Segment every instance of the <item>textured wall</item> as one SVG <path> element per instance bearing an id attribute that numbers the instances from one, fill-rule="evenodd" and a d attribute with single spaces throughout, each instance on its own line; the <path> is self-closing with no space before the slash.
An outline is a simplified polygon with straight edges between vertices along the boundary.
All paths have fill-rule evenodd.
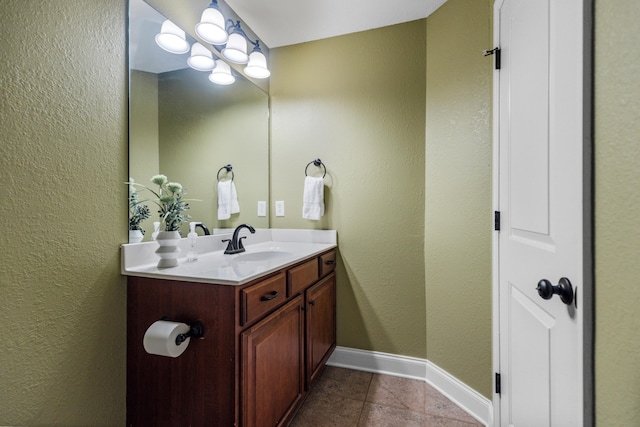
<path id="1" fill-rule="evenodd" d="M 595 103 L 595 184 L 596 206 L 595 210 L 596 298 L 596 417 L 598 426 L 640 426 L 640 311 L 637 306 L 640 301 L 640 146 L 640 30 L 640 2 L 633 0 L 608 1 L 598 0 L 596 6 Z"/>
<path id="2" fill-rule="evenodd" d="M 0 176 L 3 198 L 0 207 L 4 235 L 0 242 L 0 323 L 4 329 L 0 354 L 0 425 L 58 425 L 63 426 L 124 425 L 125 416 L 125 282 L 119 274 L 119 244 L 126 240 L 127 134 L 127 105 L 125 24 L 126 4 L 123 0 L 94 1 L 54 0 L 32 2 L 4 0 L 0 2 L 0 35 L 4 45 L 0 70 Z"/>
<path id="3" fill-rule="evenodd" d="M 425 22 L 421 21 L 271 50 L 272 135 L 271 164 L 271 200 L 285 200 L 286 217 L 272 217 L 272 227 L 338 229 L 340 256 L 338 275 L 338 345 L 425 358 L 425 330 L 423 232 L 424 212 Z M 325 185 L 326 214 L 319 222 L 303 220 L 301 216 L 304 170 L 307 163 L 318 157 L 324 161 L 328 169 Z M 312 164 L 309 173 L 318 172 Z"/>
<path id="4" fill-rule="evenodd" d="M 491 135 L 492 83 L 492 58 L 482 57 L 481 52 L 492 45 L 491 24 L 492 4 L 490 0 L 450 0 L 427 19 L 426 160 L 425 225 L 425 263 L 427 330 L 427 359 L 491 399 L 492 340 L 491 265 L 491 175 L 492 139 Z"/>

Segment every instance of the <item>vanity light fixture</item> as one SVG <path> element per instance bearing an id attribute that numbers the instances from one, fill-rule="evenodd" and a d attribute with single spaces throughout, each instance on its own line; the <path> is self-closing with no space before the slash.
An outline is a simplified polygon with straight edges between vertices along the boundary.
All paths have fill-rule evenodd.
<path id="1" fill-rule="evenodd" d="M 262 52 L 259 45 L 259 40 L 256 40 L 255 45 L 253 41 L 249 40 L 254 46 L 252 51 L 249 57 L 249 61 L 247 65 L 244 69 L 245 74 L 246 74 L 250 77 L 261 79 L 266 78 L 270 76 L 270 72 L 267 66 L 266 57 Z"/>
<path id="2" fill-rule="evenodd" d="M 215 63 L 213 57 L 212 52 L 210 51 L 204 46 L 198 42 L 195 42 L 191 48 L 191 55 L 187 60 L 187 64 L 192 68 L 199 71 L 211 71 L 215 67 Z"/>
<path id="3" fill-rule="evenodd" d="M 186 40 L 185 32 L 182 30 L 175 24 L 169 20 L 165 20 L 161 27 L 161 32 L 154 37 L 156 42 L 163 50 L 176 54 L 183 54 L 188 52 L 190 47 L 189 43 Z"/>
<path id="4" fill-rule="evenodd" d="M 218 6 L 217 0 L 212 0 L 211 4 L 202 13 L 200 22 L 195 26 L 195 30 L 199 37 L 205 41 L 213 45 L 222 45 L 228 42 L 228 35 L 225 26 L 225 19 Z"/>
<path id="5" fill-rule="evenodd" d="M 227 29 L 229 36 L 226 46 L 222 50 L 222 55 L 231 62 L 239 64 L 244 64 L 248 63 L 249 59 L 247 52 L 247 44 L 246 35 L 240 25 L 240 21 L 237 21 L 234 25 L 232 20 L 227 20 L 232 23 Z"/>
<path id="6" fill-rule="evenodd" d="M 221 85 L 227 85 L 231 84 L 235 82 L 235 77 L 231 73 L 230 65 L 222 60 L 218 59 L 215 62 L 215 66 L 209 76 L 209 80 L 214 83 Z"/>
<path id="7" fill-rule="evenodd" d="M 203 11 L 200 22 L 196 25 L 195 30 L 199 37 L 216 48 L 226 60 L 238 64 L 247 64 L 243 71 L 247 76 L 258 79 L 268 78 L 270 74 L 265 56 L 260 47 L 260 39 L 254 41 L 248 38 L 241 26 L 241 21 L 226 20 L 226 29 L 224 17 L 220 11 L 216 0 L 212 1 L 208 8 Z M 214 60 L 212 52 L 199 42 L 194 43 L 191 47 L 186 40 L 185 32 L 168 19 L 162 25 L 161 33 L 156 35 L 156 42 L 160 47 L 169 52 L 179 54 L 187 53 L 191 48 L 191 54 L 186 63 L 192 68 L 199 71 L 212 71 L 209 79 L 214 83 L 226 85 L 234 82 L 235 78 L 231 73 L 230 66 L 222 60 Z M 248 43 L 254 45 L 251 54 L 247 54 Z"/>

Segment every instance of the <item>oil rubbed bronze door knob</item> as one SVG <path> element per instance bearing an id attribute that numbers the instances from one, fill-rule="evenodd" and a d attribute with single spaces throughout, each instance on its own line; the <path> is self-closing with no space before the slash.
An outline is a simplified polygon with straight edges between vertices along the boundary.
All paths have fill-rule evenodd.
<path id="1" fill-rule="evenodd" d="M 563 303 L 570 305 L 574 299 L 574 293 L 572 285 L 568 278 L 562 277 L 555 287 L 550 281 L 543 279 L 539 281 L 536 289 L 541 297 L 546 300 L 551 299 L 555 293 L 559 295 Z"/>

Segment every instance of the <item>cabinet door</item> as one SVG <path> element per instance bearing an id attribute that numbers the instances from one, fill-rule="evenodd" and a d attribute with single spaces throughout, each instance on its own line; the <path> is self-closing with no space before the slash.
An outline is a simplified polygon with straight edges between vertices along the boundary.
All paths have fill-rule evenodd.
<path id="1" fill-rule="evenodd" d="M 315 285 L 308 289 L 306 293 L 307 313 L 306 331 L 307 359 L 306 361 L 307 389 L 315 379 L 321 368 L 329 357 L 336 345 L 336 286 L 335 273 L 333 273 Z"/>
<path id="2" fill-rule="evenodd" d="M 242 352 L 242 423 L 243 427 L 279 426 L 284 425 L 284 421 L 290 418 L 291 413 L 302 399 L 304 388 L 303 328 L 304 322 L 302 296 L 298 296 L 280 309 L 241 334 Z"/>

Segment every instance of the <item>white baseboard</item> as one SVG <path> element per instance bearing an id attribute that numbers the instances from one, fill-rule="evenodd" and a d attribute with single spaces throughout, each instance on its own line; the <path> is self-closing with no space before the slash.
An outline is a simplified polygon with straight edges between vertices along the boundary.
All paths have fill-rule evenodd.
<path id="1" fill-rule="evenodd" d="M 493 426 L 493 407 L 492 402 L 459 380 L 428 360 L 392 354 L 341 347 L 337 347 L 326 364 L 332 366 L 421 380 L 425 381 L 486 426 Z"/>

